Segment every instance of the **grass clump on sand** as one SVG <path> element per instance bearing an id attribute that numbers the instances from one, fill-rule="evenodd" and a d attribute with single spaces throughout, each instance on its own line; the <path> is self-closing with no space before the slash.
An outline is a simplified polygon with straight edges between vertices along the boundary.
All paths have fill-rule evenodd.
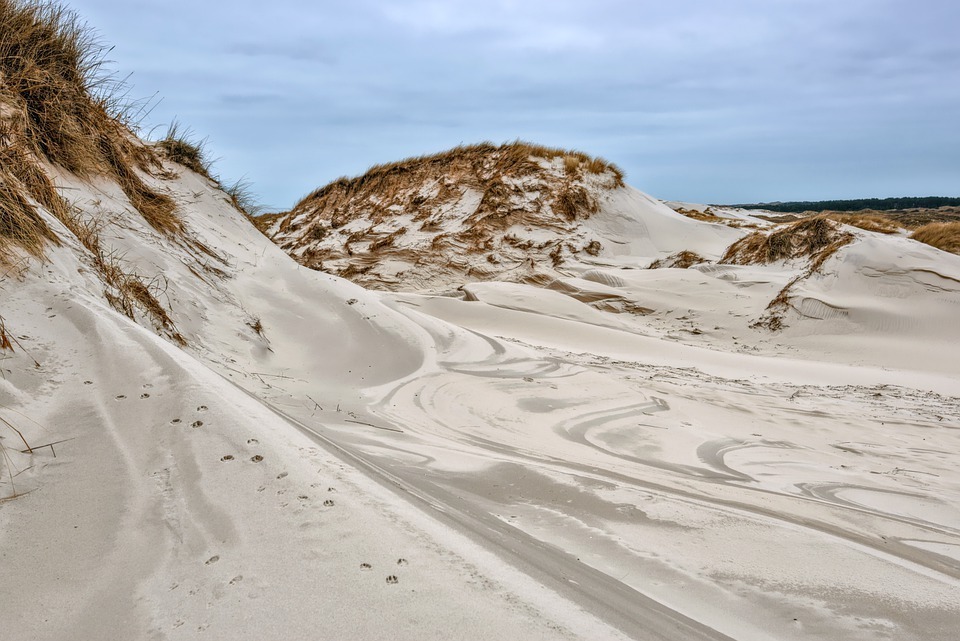
<path id="1" fill-rule="evenodd" d="M 582 171 L 589 174 L 599 174 L 610 172 L 615 186 L 624 187 L 624 173 L 614 164 L 581 152 L 548 147 L 520 141 L 498 145 L 490 142 L 468 145 L 461 145 L 444 152 L 407 158 L 399 161 L 372 166 L 364 175 L 354 178 L 342 177 L 314 191 L 295 206 L 294 210 L 301 209 L 306 203 L 323 199 L 335 193 L 347 198 L 366 193 L 376 193 L 385 198 L 396 191 L 398 179 L 435 168 L 434 174 L 439 174 L 456 165 L 475 167 L 477 174 L 488 180 L 503 175 L 515 176 L 533 173 L 541 169 L 536 159 L 552 160 L 556 158 L 563 158 L 565 174 L 570 175 Z"/>
<path id="2" fill-rule="evenodd" d="M 104 48 L 74 13 L 58 3 L 29 0 L 0 0 L 0 263 L 12 264 L 14 259 L 11 246 L 41 257 L 48 243 L 61 243 L 40 210 L 57 219 L 92 256 L 93 264 L 106 286 L 105 296 L 116 308 L 132 318 L 138 309 L 180 344 L 184 341 L 152 291 L 157 287 L 122 269 L 118 258 L 102 248 L 98 227 L 75 212 L 58 191 L 50 176 L 51 165 L 84 179 L 102 177 L 115 180 L 133 206 L 154 229 L 166 235 L 182 235 L 184 228 L 171 198 L 151 188 L 141 176 L 163 169 L 158 153 L 138 141 L 129 128 L 130 106 L 117 98 L 119 85 L 102 72 Z M 0 322 L 0 348 L 12 349 L 10 338 Z"/>
<path id="3" fill-rule="evenodd" d="M 694 252 L 686 250 L 682 250 L 665 258 L 656 260 L 649 265 L 648 269 L 676 268 L 683 269 L 688 269 L 693 266 L 707 262 L 705 258 Z"/>
<path id="4" fill-rule="evenodd" d="M 251 183 L 242 178 L 231 184 L 224 183 L 221 177 L 213 174 L 213 161 L 208 157 L 205 139 L 199 140 L 192 137 L 189 131 L 182 128 L 179 123 L 175 122 L 169 126 L 164 138 L 156 142 L 155 146 L 166 159 L 189 169 L 215 183 L 228 197 L 232 205 L 253 221 L 257 225 L 257 219 L 263 209 L 253 192 Z"/>
<path id="5" fill-rule="evenodd" d="M 886 234 L 893 234 L 898 232 L 902 227 L 898 222 L 887 216 L 879 214 L 869 214 L 860 212 L 850 213 L 829 212 L 825 214 L 825 217 L 831 220 L 856 227 L 868 231 Z"/>
<path id="6" fill-rule="evenodd" d="M 0 245 L 14 244 L 38 256 L 46 242 L 52 241 L 52 233 L 35 208 L 38 204 L 60 219 L 69 210 L 46 175 L 44 164 L 55 165 L 82 178 L 101 176 L 114 177 L 132 204 L 152 227 L 167 235 L 184 231 L 171 198 L 152 189 L 139 175 L 161 168 L 156 152 L 137 141 L 127 126 L 131 107 L 118 99 L 118 85 L 103 70 L 103 50 L 92 33 L 72 11 L 57 3 L 26 0 L 0 0 L 0 181 L 4 186 Z M 10 191 L 20 191 L 20 196 L 11 196 Z"/>
<path id="7" fill-rule="evenodd" d="M 9 335 L 8 335 L 3 317 L 0 315 L 0 350 L 13 350 L 13 345 Z"/>
<path id="8" fill-rule="evenodd" d="M 721 263 L 746 265 L 763 264 L 804 257 L 811 257 L 819 265 L 840 248 L 853 240 L 853 235 L 839 230 L 836 223 L 824 217 L 815 217 L 791 223 L 770 233 L 759 231 L 750 234 L 732 244 L 721 259 Z"/>
<path id="9" fill-rule="evenodd" d="M 790 294 L 796 284 L 819 272 L 824 263 L 840 249 L 854 240 L 854 235 L 839 229 L 838 223 L 824 216 L 816 216 L 787 224 L 769 233 L 758 231 L 742 238 L 729 247 L 720 263 L 743 265 L 763 265 L 778 261 L 805 258 L 809 260 L 807 268 L 799 275 L 790 280 L 770 302 L 763 317 L 754 323 L 751 327 L 777 331 L 783 328 L 785 315 L 791 309 Z"/>
<path id="10" fill-rule="evenodd" d="M 207 156 L 205 148 L 206 141 L 193 139 L 189 131 L 182 128 L 179 123 L 173 122 L 168 128 L 165 137 L 155 144 L 168 160 L 181 165 L 209 179 L 214 180 L 211 171 L 212 163 Z"/>
<path id="11" fill-rule="evenodd" d="M 927 224 L 917 229 L 911 234 L 910 238 L 950 253 L 960 255 L 960 222 L 936 222 Z"/>

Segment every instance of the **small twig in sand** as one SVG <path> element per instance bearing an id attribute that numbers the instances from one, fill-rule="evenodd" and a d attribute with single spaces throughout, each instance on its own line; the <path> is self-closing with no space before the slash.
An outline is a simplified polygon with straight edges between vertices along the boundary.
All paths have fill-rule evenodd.
<path id="1" fill-rule="evenodd" d="M 315 409 L 323 410 L 322 406 L 314 399 L 308 395 L 307 394 L 307 398 L 315 404 Z"/>
<path id="2" fill-rule="evenodd" d="M 368 426 L 377 429 L 399 433 L 403 433 L 403 431 L 396 428 L 384 427 L 361 421 L 348 419 L 345 419 L 345 422 L 358 424 Z"/>
<path id="3" fill-rule="evenodd" d="M 29 444 L 26 440 L 22 432 L 18 429 L 11 423 L 4 418 L 0 417 L 0 423 L 2 423 L 8 427 L 15 432 L 19 436 L 26 447 L 27 448 L 21 452 L 25 453 L 33 453 L 33 450 Z"/>
<path id="4" fill-rule="evenodd" d="M 77 437 L 72 437 L 70 438 L 64 439 L 52 442 L 34 446 L 28 450 L 21 450 L 21 453 L 32 453 L 36 450 L 41 448 L 48 447 L 50 448 L 55 459 L 57 456 L 55 450 L 53 446 L 59 444 L 70 441 L 75 439 Z"/>

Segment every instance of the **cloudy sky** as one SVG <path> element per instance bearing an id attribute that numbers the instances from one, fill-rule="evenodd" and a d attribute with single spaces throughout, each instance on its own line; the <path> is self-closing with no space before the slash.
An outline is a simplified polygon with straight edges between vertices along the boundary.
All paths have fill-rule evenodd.
<path id="1" fill-rule="evenodd" d="M 631 185 L 660 198 L 717 203 L 913 195 L 960 195 L 960 3 L 955 0 L 361 0 L 67 0 L 114 47 L 109 56 L 122 76 L 130 73 L 133 97 L 161 96 L 145 121 L 147 128 L 177 119 L 207 140 L 218 171 L 227 181 L 245 177 L 265 204 L 282 209 L 336 176 L 361 174 L 370 165 L 472 142 L 521 139 L 598 154 L 622 166 Z"/>

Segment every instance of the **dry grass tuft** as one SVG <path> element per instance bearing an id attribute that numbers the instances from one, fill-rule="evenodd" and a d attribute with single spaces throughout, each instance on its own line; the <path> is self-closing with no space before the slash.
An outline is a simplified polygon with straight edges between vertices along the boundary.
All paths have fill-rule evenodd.
<path id="1" fill-rule="evenodd" d="M 689 218 L 703 222 L 723 225 L 734 228 L 757 228 L 757 224 L 736 218 L 730 217 L 724 217 L 717 215 L 712 207 L 706 207 L 704 211 L 693 209 L 689 209 L 677 206 L 670 206 L 675 212 Z"/>
<path id="2" fill-rule="evenodd" d="M 183 166 L 209 179 L 214 180 L 211 172 L 212 163 L 207 156 L 205 148 L 206 140 L 197 140 L 192 137 L 190 132 L 182 128 L 179 123 L 174 122 L 169 126 L 164 138 L 158 141 L 156 145 L 168 160 Z"/>
<path id="3" fill-rule="evenodd" d="M 837 230 L 837 224 L 824 217 L 815 217 L 794 222 L 769 233 L 757 231 L 730 245 L 720 263 L 745 265 L 756 264 L 766 264 L 778 261 L 806 257 L 816 260 L 819 253 L 838 243 L 838 248 L 854 240 L 853 234 Z"/>
<path id="4" fill-rule="evenodd" d="M 858 212 L 852 213 L 830 212 L 825 214 L 825 217 L 831 220 L 856 227 L 864 230 L 886 234 L 893 234 L 898 232 L 902 227 L 898 222 L 886 216 L 878 214 L 867 214 Z"/>
<path id="5" fill-rule="evenodd" d="M 708 222 L 722 224 L 728 220 L 716 215 L 708 208 L 704 211 L 702 211 L 677 207 L 674 211 L 688 218 L 704 222 Z"/>
<path id="6" fill-rule="evenodd" d="M 0 316 L 0 350 L 13 350 L 13 345 L 9 335 L 8 334 L 6 329 L 5 322 L 2 316 Z"/>
<path id="7" fill-rule="evenodd" d="M 234 183 L 220 186 L 230 199 L 231 204 L 237 209 L 249 217 L 254 218 L 258 216 L 263 208 L 258 202 L 254 193 L 250 182 L 241 178 Z"/>
<path id="8" fill-rule="evenodd" d="M 294 211 L 301 210 L 314 202 L 331 199 L 344 200 L 371 193 L 376 193 L 387 199 L 396 191 L 397 183 L 404 178 L 417 174 L 439 175 L 453 168 L 470 167 L 481 181 L 490 181 L 495 177 L 504 175 L 517 176 L 528 175 L 541 169 L 536 159 L 552 160 L 561 156 L 566 164 L 575 162 L 588 168 L 588 173 L 600 174 L 610 171 L 615 186 L 623 186 L 624 173 L 613 164 L 580 152 L 547 147 L 521 141 L 516 141 L 498 146 L 489 142 L 472 145 L 462 145 L 441 153 L 409 158 L 390 163 L 372 166 L 364 175 L 354 178 L 342 177 L 310 193 L 295 206 Z"/>
<path id="9" fill-rule="evenodd" d="M 581 186 L 567 186 L 558 195 L 554 201 L 553 206 L 554 211 L 561 214 L 568 220 L 575 220 L 579 218 L 586 218 L 599 211 L 599 205 L 593 197 Z"/>
<path id="10" fill-rule="evenodd" d="M 561 245 L 555 240 L 579 229 L 579 222 L 597 213 L 605 191 L 623 186 L 621 170 L 606 161 L 577 152 L 516 141 L 498 146 L 488 142 L 372 167 L 366 174 L 353 178 L 341 178 L 309 194 L 287 213 L 256 218 L 253 223 L 304 266 L 325 270 L 372 287 L 394 286 L 409 281 L 425 282 L 455 272 L 471 279 L 486 279 L 502 271 L 514 280 L 522 279 L 542 268 L 556 267 L 572 254 L 600 255 L 600 242 Z M 534 231 L 554 235 L 554 240 L 518 238 Z"/>
<path id="11" fill-rule="evenodd" d="M 5 156 L 0 176 L 9 187 L 11 174 L 27 189 L 27 194 L 59 218 L 66 209 L 59 198 L 44 192 L 49 179 L 38 179 L 43 162 L 55 165 L 81 177 L 108 176 L 116 178 L 131 202 L 155 229 L 169 234 L 182 232 L 172 199 L 149 188 L 135 172 L 148 172 L 161 166 L 155 152 L 136 141 L 128 126 L 131 105 L 123 103 L 119 84 L 103 71 L 105 49 L 74 13 L 58 3 L 28 0 L 0 0 L 0 150 Z M 26 225 L 21 232 L 8 232 L 2 239 L 34 253 L 50 236 L 16 198 L 13 205 Z M 7 165 L 11 157 L 18 164 L 26 163 L 34 166 L 33 177 L 21 167 Z"/>
<path id="12" fill-rule="evenodd" d="M 35 256 L 41 256 L 46 242 L 56 242 L 56 238 L 33 204 L 24 197 L 23 191 L 17 183 L 12 181 L 6 171 L 0 170 L 0 264 L 7 264 L 13 261 L 7 250 L 9 245 L 15 245 Z"/>
<path id="13" fill-rule="evenodd" d="M 107 253 L 99 247 L 99 237 L 95 234 L 90 234 L 93 240 L 94 264 L 106 286 L 104 296 L 116 310 L 136 322 L 136 313 L 139 309 L 155 326 L 179 345 L 186 345 L 186 340 L 179 332 L 166 310 L 160 303 L 153 291 L 159 288 L 159 278 L 146 282 L 138 274 L 127 272 L 123 267 L 120 257 L 115 252 Z"/>
<path id="14" fill-rule="evenodd" d="M 37 208 L 38 204 L 60 219 L 67 215 L 68 207 L 45 172 L 21 145 L 14 144 L 0 133 L 0 264 L 8 264 L 13 261 L 9 251 L 9 246 L 17 246 L 34 256 L 42 256 L 46 243 L 59 244 L 59 240 L 44 220 Z"/>
<path id="15" fill-rule="evenodd" d="M 947 252 L 960 255 L 960 222 L 939 222 L 926 224 L 914 231 L 909 238 Z"/>
<path id="16" fill-rule="evenodd" d="M 694 252 L 686 250 L 682 250 L 663 259 L 659 259 L 650 264 L 649 269 L 674 268 L 687 269 L 695 265 L 707 262 L 705 258 Z"/>
<path id="17" fill-rule="evenodd" d="M 756 232 L 741 239 L 729 247 L 720 263 L 747 265 L 765 264 L 781 260 L 808 258 L 809 262 L 803 273 L 791 279 L 769 303 L 765 315 L 751 326 L 777 332 L 783 328 L 785 314 L 791 309 L 790 296 L 793 287 L 799 282 L 820 272 L 825 262 L 843 247 L 852 242 L 855 238 L 853 234 L 839 230 L 838 223 L 824 216 L 817 216 L 786 224 L 770 233 Z"/>

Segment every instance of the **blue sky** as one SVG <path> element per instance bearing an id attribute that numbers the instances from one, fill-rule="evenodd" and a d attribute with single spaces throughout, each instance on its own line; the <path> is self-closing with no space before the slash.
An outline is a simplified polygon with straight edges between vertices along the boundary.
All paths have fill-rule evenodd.
<path id="1" fill-rule="evenodd" d="M 207 141 L 218 171 L 227 181 L 245 177 L 265 204 L 284 209 L 314 188 L 342 175 L 357 175 L 373 164 L 445 149 L 460 143 L 521 139 L 598 154 L 622 166 L 631 185 L 660 198 L 717 203 L 913 195 L 960 195 L 960 3 L 955 0 L 591 0 L 436 0 L 327 2 L 320 0 L 217 1 L 151 0 L 75 0 L 68 3 L 114 48 L 109 56 L 122 76 L 130 73 L 133 97 L 162 96 L 144 123 L 147 128 L 177 119 Z"/>

